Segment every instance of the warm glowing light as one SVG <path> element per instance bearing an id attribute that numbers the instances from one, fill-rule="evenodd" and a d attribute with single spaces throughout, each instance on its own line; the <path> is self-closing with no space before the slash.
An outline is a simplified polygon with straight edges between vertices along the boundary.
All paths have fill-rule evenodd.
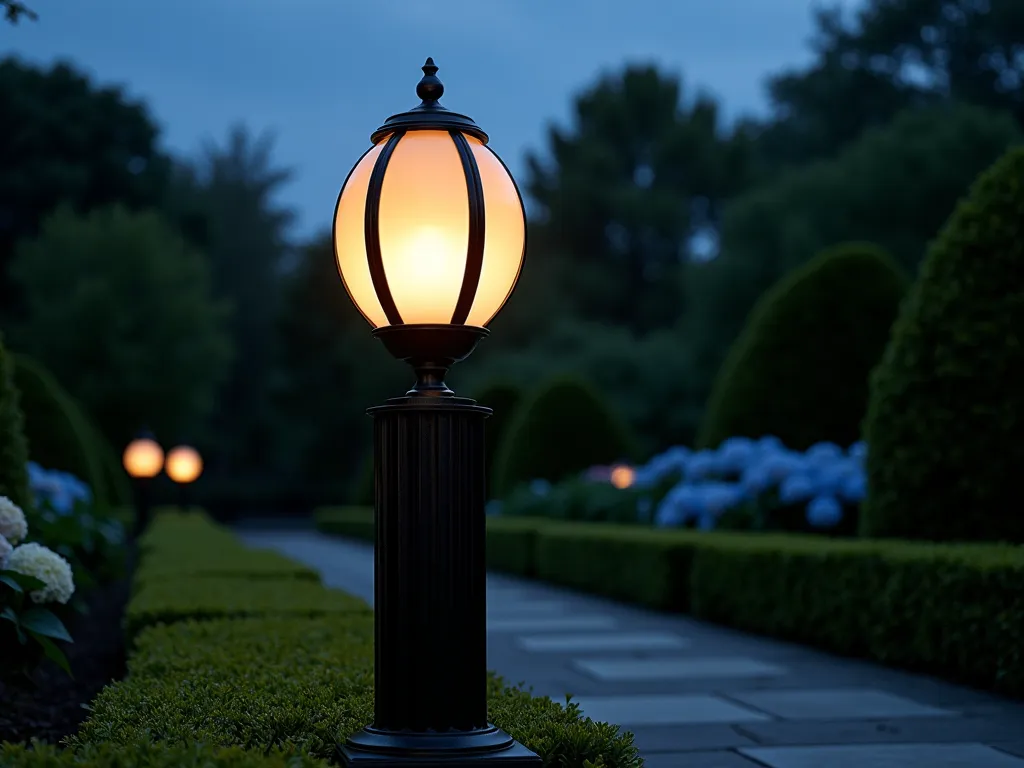
<path id="1" fill-rule="evenodd" d="M 203 470 L 203 462 L 198 452 L 190 446 L 177 446 L 167 453 L 165 470 L 170 479 L 177 483 L 187 484 L 196 480 L 201 474 Z"/>
<path id="2" fill-rule="evenodd" d="M 610 481 L 617 489 L 624 489 L 628 488 L 633 484 L 635 476 L 635 472 L 633 468 L 625 465 L 619 465 L 612 468 L 610 475 Z"/>
<path id="3" fill-rule="evenodd" d="M 379 234 L 382 261 L 389 289 L 404 323 L 450 323 L 463 282 L 469 241 L 469 200 L 466 179 L 456 145 L 447 131 L 412 130 L 398 141 L 386 169 L 380 195 Z M 465 324 L 485 327 L 502 307 L 516 283 L 522 263 L 525 240 L 525 215 L 514 181 L 497 156 L 477 138 L 465 136 L 481 175 L 485 215 L 483 262 L 477 292 Z M 389 325 L 371 280 L 365 241 L 366 198 L 372 171 L 386 141 L 386 136 L 357 163 L 344 186 L 337 208 L 334 234 L 338 265 L 348 293 L 368 321 L 375 327 Z"/>
<path id="4" fill-rule="evenodd" d="M 159 474 L 164 465 L 164 453 L 160 445 L 150 438 L 139 438 L 129 443 L 123 454 L 123 465 L 127 473 L 133 478 L 152 478 Z"/>

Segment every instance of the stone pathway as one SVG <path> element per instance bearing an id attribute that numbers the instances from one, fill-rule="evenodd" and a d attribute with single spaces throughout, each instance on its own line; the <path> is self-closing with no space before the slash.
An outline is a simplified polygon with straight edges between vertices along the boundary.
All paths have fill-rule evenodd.
<path id="1" fill-rule="evenodd" d="M 1024 768 L 1024 704 L 939 681 L 695 621 L 686 617 L 655 613 L 541 584 L 494 575 L 488 578 L 489 666 L 507 679 L 563 702 L 568 692 L 590 718 L 619 724 L 632 732 L 650 768 Z M 325 583 L 372 601 L 372 547 L 308 531 L 242 530 L 239 535 L 253 546 L 274 548 L 321 571 Z"/>

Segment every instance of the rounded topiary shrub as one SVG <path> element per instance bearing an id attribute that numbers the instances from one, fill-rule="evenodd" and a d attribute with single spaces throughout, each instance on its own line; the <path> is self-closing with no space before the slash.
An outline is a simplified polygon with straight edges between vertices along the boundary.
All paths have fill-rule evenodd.
<path id="1" fill-rule="evenodd" d="M 500 448 L 497 460 L 494 496 L 501 498 L 521 483 L 541 479 L 556 482 L 590 467 L 634 458 L 635 441 L 624 422 L 600 393 L 581 379 L 569 376 L 559 376 L 540 387 L 535 394 L 521 405 Z"/>
<path id="2" fill-rule="evenodd" d="M 846 446 L 858 440 L 867 406 L 869 374 L 881 357 L 909 281 L 890 257 L 870 244 L 847 243 L 829 249 L 785 277 L 765 293 L 750 314 L 747 325 L 730 350 L 716 378 L 697 441 L 699 447 L 715 447 L 728 437 L 776 436 L 789 448 L 803 450 L 823 440 Z"/>
<path id="3" fill-rule="evenodd" d="M 112 506 L 124 508 L 133 505 L 133 496 L 129 478 L 123 466 L 121 455 L 116 450 L 87 415 L 83 413 L 83 419 L 88 431 L 90 443 L 95 449 L 100 468 L 108 503 Z"/>
<path id="4" fill-rule="evenodd" d="M 0 337 L 0 496 L 5 496 L 24 510 L 32 509 L 32 500 L 27 469 L 28 451 L 19 394 L 14 382 L 14 360 L 5 348 Z"/>
<path id="5" fill-rule="evenodd" d="M 106 483 L 99 455 L 92 441 L 92 433 L 79 407 L 45 368 L 28 356 L 14 355 L 14 383 L 19 392 L 25 432 L 28 442 L 30 459 L 45 468 L 67 472 L 88 484 L 98 505 L 107 503 Z"/>
<path id="6" fill-rule="evenodd" d="M 518 407 L 522 400 L 522 390 L 510 382 L 496 381 L 482 387 L 473 394 L 474 399 L 480 404 L 492 409 L 493 413 L 485 422 L 486 475 L 489 489 L 496 487 L 495 465 L 500 447 L 508 431 L 509 425 L 513 423 Z"/>
<path id="7" fill-rule="evenodd" d="M 1024 543 L 1024 510 L 1020 507 L 1018 478 L 1024 466 L 1024 148 L 1016 148 L 981 175 L 930 248 L 894 327 L 891 341 L 871 382 L 871 398 L 866 422 L 868 494 L 861 512 L 861 533 L 871 536 L 949 540 L 1006 540 Z"/>

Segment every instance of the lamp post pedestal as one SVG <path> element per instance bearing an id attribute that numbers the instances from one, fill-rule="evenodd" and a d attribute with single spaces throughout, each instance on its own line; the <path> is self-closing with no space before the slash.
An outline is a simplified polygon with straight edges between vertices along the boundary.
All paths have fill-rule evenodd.
<path id="1" fill-rule="evenodd" d="M 150 521 L 152 503 L 151 494 L 152 478 L 146 477 L 137 477 L 133 479 L 135 503 L 135 517 L 133 529 L 133 538 L 136 539 L 144 533 Z"/>
<path id="2" fill-rule="evenodd" d="M 376 526 L 375 573 L 375 700 L 374 723 L 339 745 L 339 759 L 346 765 L 441 767 L 464 763 L 537 768 L 542 760 L 487 721 L 484 419 L 492 412 L 469 399 L 446 396 L 412 393 L 367 411 L 374 419 Z"/>

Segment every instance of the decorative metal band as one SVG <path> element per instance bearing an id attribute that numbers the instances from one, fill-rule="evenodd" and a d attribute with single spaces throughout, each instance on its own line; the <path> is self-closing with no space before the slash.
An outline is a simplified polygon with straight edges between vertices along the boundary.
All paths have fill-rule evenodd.
<path id="1" fill-rule="evenodd" d="M 402 324 L 402 318 L 389 288 L 382 258 L 379 228 L 380 200 L 386 169 L 395 149 L 405 132 L 397 130 L 388 140 L 375 162 L 370 178 L 367 191 L 364 224 L 365 246 L 371 280 L 379 302 L 390 325 Z"/>
<path id="2" fill-rule="evenodd" d="M 458 151 L 466 181 L 469 212 L 468 240 L 466 261 L 462 285 L 450 323 L 460 325 L 465 323 L 475 300 L 482 270 L 485 240 L 485 208 L 483 186 L 479 168 L 468 141 L 462 133 L 456 130 L 449 132 Z"/>

